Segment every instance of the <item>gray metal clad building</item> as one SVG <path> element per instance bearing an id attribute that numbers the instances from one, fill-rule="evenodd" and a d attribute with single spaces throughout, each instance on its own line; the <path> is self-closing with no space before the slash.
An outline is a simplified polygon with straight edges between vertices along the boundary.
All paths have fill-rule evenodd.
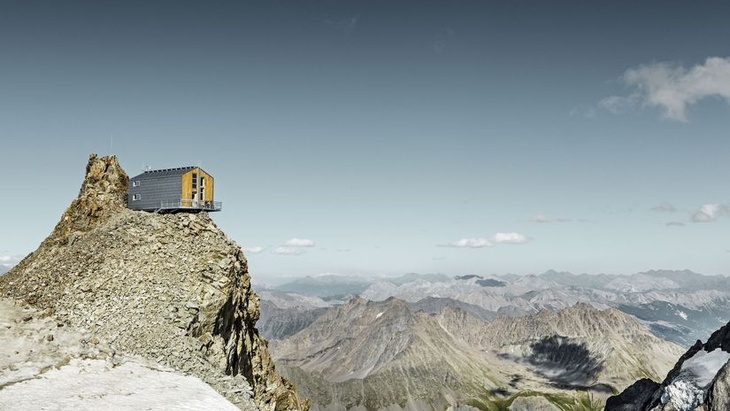
<path id="1" fill-rule="evenodd" d="M 175 168 L 156 170 L 148 170 L 129 179 L 127 203 L 130 209 L 156 212 L 197 211 L 221 211 L 222 203 L 214 201 L 214 178 L 199 167 L 188 166 Z"/>

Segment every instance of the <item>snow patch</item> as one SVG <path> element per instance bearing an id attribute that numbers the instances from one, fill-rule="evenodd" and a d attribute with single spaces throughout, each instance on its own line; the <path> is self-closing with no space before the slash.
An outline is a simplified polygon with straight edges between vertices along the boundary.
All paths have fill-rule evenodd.
<path id="1" fill-rule="evenodd" d="M 377 319 L 381 317 L 384 313 L 385 312 L 381 312 L 377 314 L 375 318 Z"/>
<path id="2" fill-rule="evenodd" d="M 689 319 L 688 318 L 688 315 L 684 312 L 680 310 L 679 310 L 675 313 L 679 316 L 685 320 Z"/>
<path id="3" fill-rule="evenodd" d="M 137 363 L 125 363 L 117 367 L 111 367 L 103 360 L 90 360 L 72 359 L 69 364 L 58 369 L 52 369 L 34 379 L 4 387 L 0 394 L 0 409 L 6 410 L 27 411 L 46 409 L 51 404 L 53 409 L 81 411 L 102 410 L 120 411 L 147 410 L 207 410 L 240 411 L 236 407 L 200 380 L 194 377 L 150 369 Z"/>
<path id="4" fill-rule="evenodd" d="M 707 389 L 720 369 L 730 360 L 730 353 L 723 351 L 719 348 L 711 352 L 699 351 L 695 355 L 684 362 L 677 377 L 665 389 L 661 398 L 662 405 L 671 402 L 675 409 L 679 411 L 689 411 L 693 410 L 704 401 Z"/>

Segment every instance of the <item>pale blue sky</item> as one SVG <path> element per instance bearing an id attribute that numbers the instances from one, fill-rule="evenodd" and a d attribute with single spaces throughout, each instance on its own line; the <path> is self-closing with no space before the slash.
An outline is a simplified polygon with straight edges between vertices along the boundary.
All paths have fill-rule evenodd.
<path id="1" fill-rule="evenodd" d="M 224 210 L 213 218 L 247 253 L 255 278 L 270 282 L 282 277 L 327 273 L 398 274 L 406 272 L 439 272 L 448 274 L 535 273 L 551 269 L 593 273 L 628 273 L 655 268 L 690 269 L 709 274 L 730 274 L 730 141 L 727 136 L 730 123 L 730 4 L 723 2 L 552 2 L 532 1 L 478 2 L 287 2 L 260 4 L 241 2 L 16 2 L 0 3 L 0 134 L 3 164 L 15 185 L 1 204 L 0 265 L 36 249 L 78 191 L 88 153 L 116 154 L 130 176 L 149 166 L 160 168 L 199 164 L 214 175 Z M 286 246 L 292 238 L 311 240 L 313 247 Z"/>

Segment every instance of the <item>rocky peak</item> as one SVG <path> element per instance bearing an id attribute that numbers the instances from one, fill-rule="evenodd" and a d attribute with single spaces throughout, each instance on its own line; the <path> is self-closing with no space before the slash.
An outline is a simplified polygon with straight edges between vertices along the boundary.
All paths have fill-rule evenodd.
<path id="1" fill-rule="evenodd" d="M 116 156 L 99 157 L 92 153 L 89 157 L 86 169 L 86 174 L 77 198 L 73 200 L 56 227 L 50 239 L 64 244 L 70 234 L 88 232 L 103 223 L 112 215 L 126 207 L 126 200 L 128 184 L 128 177 L 119 164 Z"/>
<path id="2" fill-rule="evenodd" d="M 715 411 L 727 411 L 730 407 L 730 322 L 713 333 L 705 344 L 699 340 L 683 354 L 661 384 L 650 380 L 640 380 L 619 394 L 608 399 L 605 411 L 692 411 L 696 410 Z"/>
<path id="3" fill-rule="evenodd" d="M 267 342 L 260 337 L 255 325 L 259 317 L 259 299 L 252 289 L 246 260 L 241 248 L 227 237 L 206 214 L 157 214 L 130 210 L 125 207 L 128 178 L 115 157 L 99 157 L 91 154 L 79 196 L 72 202 L 53 231 L 40 247 L 0 279 L 0 295 L 30 304 L 53 315 L 59 322 L 88 330 L 97 339 L 108 344 L 120 352 L 144 357 L 202 379 L 241 408 L 250 410 L 250 399 L 263 411 L 307 409 L 307 404 L 299 399 L 293 386 L 277 374 L 267 348 Z"/>

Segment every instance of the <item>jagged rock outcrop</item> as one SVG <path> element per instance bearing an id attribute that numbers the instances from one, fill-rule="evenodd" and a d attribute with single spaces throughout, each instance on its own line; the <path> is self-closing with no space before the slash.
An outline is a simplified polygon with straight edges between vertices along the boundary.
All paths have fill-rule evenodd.
<path id="1" fill-rule="evenodd" d="M 698 341 L 682 355 L 661 384 L 651 381 L 638 381 L 619 394 L 608 399 L 605 411 L 726 411 L 730 409 L 730 325 L 729 323 L 712 334 L 706 343 Z"/>
<path id="2" fill-rule="evenodd" d="M 647 378 L 643 378 L 626 388 L 621 395 L 609 397 L 606 403 L 606 410 L 623 411 L 634 411 L 643 409 L 647 403 L 651 401 L 652 396 L 659 386 L 658 383 Z"/>
<path id="3" fill-rule="evenodd" d="M 708 393 L 708 397 L 707 401 L 714 410 L 730 410 L 730 362 L 725 364 L 717 374 Z"/>
<path id="4" fill-rule="evenodd" d="M 276 373 L 265 342 L 254 327 L 259 316 L 259 299 L 252 290 L 246 260 L 240 248 L 219 229 L 206 213 L 162 215 L 133 211 L 126 208 L 127 176 L 114 157 L 98 157 L 92 154 L 89 159 L 86 175 L 78 197 L 70 205 L 53 231 L 41 246 L 0 279 L 0 295 L 28 303 L 56 317 L 58 321 L 88 330 L 94 337 L 107 342 L 116 350 L 149 358 L 178 370 L 198 376 L 236 404 L 242 405 L 249 393 L 262 410 L 306 409 L 308 405 L 299 399 L 293 386 Z"/>

